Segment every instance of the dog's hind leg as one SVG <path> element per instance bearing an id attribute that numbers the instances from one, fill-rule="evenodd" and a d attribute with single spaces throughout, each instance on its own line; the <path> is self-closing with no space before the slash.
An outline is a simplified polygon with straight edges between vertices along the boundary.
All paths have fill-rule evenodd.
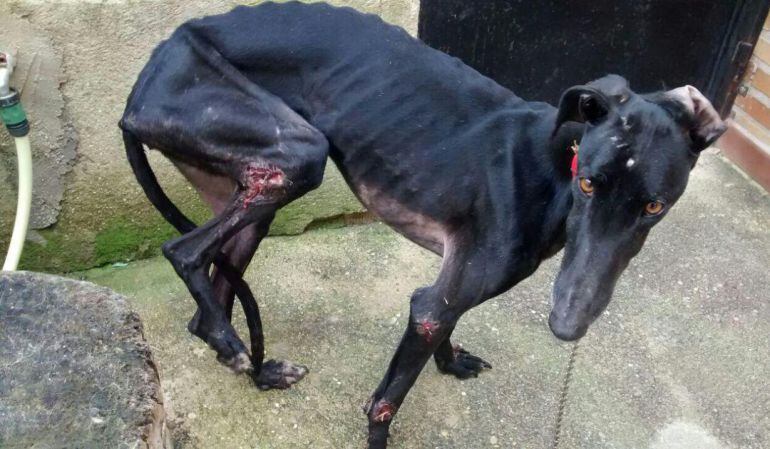
<path id="1" fill-rule="evenodd" d="M 242 276 L 251 261 L 263 238 L 267 235 L 272 218 L 252 224 L 243 229 L 226 243 L 221 251 L 229 264 Z M 218 303 L 223 306 L 229 319 L 231 319 L 235 294 L 235 290 L 221 269 L 215 266 L 212 271 L 212 279 L 215 297 Z"/>
<path id="2" fill-rule="evenodd" d="M 258 305 L 242 276 L 264 237 L 267 235 L 272 218 L 251 224 L 240 231 L 225 244 L 220 252 L 231 273 L 214 266 L 211 276 L 215 299 L 225 310 L 228 321 L 231 321 L 233 304 L 236 292 L 241 301 L 249 330 L 251 347 L 251 360 L 254 367 L 254 380 L 259 389 L 286 388 L 300 380 L 307 372 L 307 368 L 290 362 L 270 360 L 264 364 L 264 337 Z M 200 307 L 188 325 L 189 331 L 205 340 L 205 334 L 199 329 L 201 318 Z M 218 200 L 211 201 L 211 194 L 201 194 L 211 205 L 215 213 L 223 212 L 222 202 Z"/>
<path id="3" fill-rule="evenodd" d="M 230 296 L 218 271 L 210 278 L 210 267 L 214 261 L 218 266 L 245 265 L 256 245 L 278 209 L 320 185 L 329 150 L 326 137 L 278 98 L 247 79 L 212 47 L 193 33 L 181 30 L 158 48 L 137 82 L 121 122 L 124 134 L 161 151 L 171 160 L 193 166 L 206 173 L 231 180 L 232 193 L 214 219 L 163 245 L 163 252 L 185 283 L 200 309 L 199 319 L 192 327 L 217 353 L 218 359 L 236 371 L 254 371 L 259 387 L 284 387 L 300 378 L 304 371 L 291 365 L 274 362 L 261 363 L 263 358 L 261 330 L 258 309 L 249 289 L 239 274 L 243 268 L 235 267 L 220 271 L 244 305 L 256 353 L 249 359 L 248 352 L 229 321 L 227 309 Z M 249 239 L 243 254 L 220 255 L 225 244 L 252 224 L 257 236 Z"/>
<path id="4" fill-rule="evenodd" d="M 303 367 L 272 361 L 262 364 L 264 354 L 261 325 L 256 304 L 248 288 L 238 276 L 234 279 L 226 278 L 225 271 L 215 273 L 213 284 L 209 276 L 210 263 L 221 258 L 220 253 L 226 243 L 245 231 L 245 253 L 225 255 L 224 262 L 229 266 L 233 261 L 241 265 L 234 268 L 237 276 L 250 258 L 278 208 L 307 191 L 309 185 L 315 186 L 320 180 L 309 182 L 305 177 L 317 173 L 318 167 L 310 167 L 310 174 L 295 165 L 301 158 L 283 168 L 267 163 L 261 157 L 254 157 L 254 161 L 241 163 L 238 187 L 227 207 L 212 220 L 200 227 L 164 245 L 163 251 L 187 286 L 199 305 L 200 316 L 194 330 L 217 352 L 219 360 L 236 371 L 250 370 L 252 365 L 245 348 L 229 322 L 225 309 L 216 298 L 216 286 L 227 301 L 231 294 L 221 283 L 230 283 L 243 302 L 252 336 L 253 358 L 257 384 L 262 388 L 285 388 L 302 377 L 307 370 Z M 249 233 L 248 226 L 254 226 L 255 232 Z M 298 182 L 291 182 L 290 175 Z M 236 238 L 234 246 L 240 242 Z"/>
<path id="5" fill-rule="evenodd" d="M 270 360 L 264 363 L 264 336 L 258 306 L 248 285 L 241 277 L 263 237 L 266 235 L 274 214 L 269 212 L 271 208 L 266 208 L 267 215 L 260 215 L 258 222 L 247 226 L 233 237 L 229 239 L 215 259 L 226 270 L 215 267 L 211 277 L 213 294 L 217 304 L 223 307 L 227 316 L 228 307 L 231 311 L 234 297 L 236 293 L 242 304 L 249 330 L 251 345 L 251 364 L 254 381 L 260 389 L 287 388 L 301 379 L 308 372 L 306 367 L 285 361 Z M 210 315 L 205 307 L 200 307 L 189 327 L 192 332 L 211 344 L 216 350 L 216 343 L 212 344 L 210 340 L 211 329 L 217 327 L 217 323 L 221 323 L 221 314 Z M 217 350 L 220 361 L 236 370 L 242 368 L 232 363 Z M 243 356 L 239 354 L 235 360 L 236 364 L 242 362 Z"/>
<path id="6" fill-rule="evenodd" d="M 260 216 L 275 213 L 272 207 L 244 209 L 237 205 L 237 196 L 231 207 L 207 223 L 186 234 L 163 245 L 163 252 L 181 278 L 185 281 L 200 310 L 200 318 L 195 328 L 195 334 L 205 340 L 217 353 L 218 360 L 238 373 L 252 370 L 252 364 L 246 348 L 228 321 L 225 310 L 215 299 L 213 286 L 209 274 L 209 269 L 225 242 L 250 222 L 259 220 Z"/>
<path id="7" fill-rule="evenodd" d="M 179 170 L 196 189 L 202 198 L 209 206 L 214 215 L 219 215 L 223 213 L 236 190 L 236 183 L 230 178 L 224 176 L 208 173 L 196 167 L 174 160 L 174 164 Z M 262 223 L 248 225 L 225 243 L 221 251 L 224 256 L 226 262 L 238 275 L 242 275 L 250 262 L 260 243 L 268 231 L 271 220 L 264 220 Z M 233 286 L 226 279 L 219 267 L 215 266 L 212 270 L 212 278 L 215 299 L 225 310 L 229 322 L 232 318 L 232 311 L 235 294 Z M 188 330 L 197 336 L 201 311 L 199 307 L 188 325 Z"/>
<path id="8" fill-rule="evenodd" d="M 242 276 L 256 251 L 262 239 L 267 233 L 269 226 L 269 220 L 262 223 L 249 225 L 240 231 L 225 244 L 221 251 L 224 260 L 237 276 Z M 235 290 L 233 286 L 228 280 L 222 269 L 215 265 L 212 269 L 211 276 L 214 297 L 217 303 L 224 309 L 228 321 L 232 321 L 232 314 L 235 295 Z M 194 316 L 188 324 L 188 330 L 192 333 L 199 336 L 198 328 L 200 324 L 201 311 L 199 307 Z"/>
<path id="9" fill-rule="evenodd" d="M 199 306 L 198 318 L 190 326 L 190 330 L 202 338 L 217 351 L 218 359 L 236 371 L 245 371 L 254 368 L 255 381 L 260 388 L 286 388 L 303 377 L 307 370 L 301 366 L 271 360 L 263 364 L 264 345 L 258 308 L 248 287 L 240 277 L 279 208 L 320 184 L 322 169 L 325 159 L 326 144 L 320 133 L 308 127 L 302 130 L 284 131 L 285 140 L 280 143 L 281 158 L 269 159 L 270 151 L 259 152 L 253 156 L 247 156 L 229 166 L 232 178 L 237 180 L 237 189 L 223 208 L 222 193 L 212 201 L 205 193 L 205 183 L 193 183 L 203 185 L 202 194 L 219 213 L 213 220 L 164 246 L 164 253 L 187 285 Z M 235 292 L 244 306 L 252 342 L 252 361 L 247 366 L 248 355 L 229 322 L 227 310 Z M 213 261 L 226 263 L 236 275 L 217 269 L 209 278 L 209 268 Z M 291 152 L 292 148 L 302 151 Z"/>

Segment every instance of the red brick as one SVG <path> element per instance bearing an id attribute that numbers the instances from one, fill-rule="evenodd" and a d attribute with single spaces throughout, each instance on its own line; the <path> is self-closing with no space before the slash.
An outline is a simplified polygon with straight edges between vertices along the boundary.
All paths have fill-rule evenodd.
<path id="1" fill-rule="evenodd" d="M 754 51 L 754 56 L 758 58 L 764 62 L 770 64 L 770 43 L 764 39 L 760 38 L 757 43 L 756 47 Z"/>
<path id="2" fill-rule="evenodd" d="M 746 97 L 737 97 L 736 104 L 749 115 L 766 128 L 770 128 L 770 109 L 754 97 L 750 95 Z"/>
<path id="3" fill-rule="evenodd" d="M 753 76 L 751 83 L 752 86 L 766 95 L 770 96 L 770 73 L 767 72 L 759 66 Z"/>
<path id="4" fill-rule="evenodd" d="M 770 131 L 743 112 L 735 115 L 733 121 L 742 127 L 755 138 L 769 147 L 770 147 Z"/>
<path id="5" fill-rule="evenodd" d="M 727 132 L 720 139 L 716 145 L 726 156 L 740 167 L 750 176 L 761 185 L 770 193 L 770 155 L 761 148 L 753 141 L 736 128 L 729 121 L 730 125 Z"/>

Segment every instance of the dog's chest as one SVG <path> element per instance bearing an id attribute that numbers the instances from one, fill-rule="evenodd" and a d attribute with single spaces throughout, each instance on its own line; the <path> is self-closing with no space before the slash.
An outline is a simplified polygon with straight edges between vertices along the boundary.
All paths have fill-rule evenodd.
<path id="1" fill-rule="evenodd" d="M 395 230 L 414 242 L 438 254 L 442 255 L 448 232 L 445 225 L 426 215 L 412 210 L 405 205 L 378 189 L 361 184 L 351 186 L 361 202 L 375 215 Z"/>

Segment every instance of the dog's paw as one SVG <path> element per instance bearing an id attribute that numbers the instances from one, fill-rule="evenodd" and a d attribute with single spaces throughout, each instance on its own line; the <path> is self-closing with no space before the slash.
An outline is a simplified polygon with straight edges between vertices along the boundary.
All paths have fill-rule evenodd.
<path id="1" fill-rule="evenodd" d="M 480 358 L 473 355 L 459 346 L 453 347 L 453 359 L 446 361 L 437 361 L 437 366 L 440 372 L 447 374 L 451 374 L 460 379 L 467 379 L 471 377 L 477 377 L 479 372 L 485 369 L 492 369 L 492 365 Z"/>
<path id="2" fill-rule="evenodd" d="M 250 358 L 248 354 L 244 352 L 241 352 L 232 357 L 226 358 L 218 356 L 218 361 L 232 370 L 236 374 L 248 373 L 253 371 L 253 366 Z"/>
<path id="3" fill-rule="evenodd" d="M 211 348 L 215 350 L 217 354 L 217 360 L 222 364 L 231 369 L 235 374 L 239 374 L 253 371 L 253 366 L 247 349 L 237 335 L 234 330 L 227 330 L 219 332 L 208 333 L 207 342 Z"/>
<path id="4" fill-rule="evenodd" d="M 248 354 L 244 352 L 240 352 L 233 357 L 227 360 L 222 361 L 223 364 L 232 370 L 236 374 L 248 373 L 254 370 L 254 367 L 251 363 L 251 359 Z"/>
<path id="5" fill-rule="evenodd" d="M 263 363 L 259 374 L 254 375 L 253 378 L 256 385 L 260 390 L 277 389 L 285 389 L 301 380 L 309 371 L 307 367 L 286 361 L 277 361 L 272 359 Z"/>

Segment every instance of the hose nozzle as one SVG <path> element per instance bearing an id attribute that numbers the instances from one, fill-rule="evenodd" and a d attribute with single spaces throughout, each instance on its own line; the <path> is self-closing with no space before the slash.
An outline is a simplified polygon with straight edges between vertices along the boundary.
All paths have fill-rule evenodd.
<path id="1" fill-rule="evenodd" d="M 4 52 L 0 51 L 0 120 L 4 123 L 10 134 L 14 137 L 23 137 L 29 133 L 29 123 L 25 113 L 21 105 L 19 92 L 10 87 L 10 78 L 15 66 L 15 56 L 9 52 Z"/>
<path id="2" fill-rule="evenodd" d="M 12 52 L 0 51 L 0 97 L 8 95 L 10 90 L 10 78 L 16 64 L 15 56 Z"/>

